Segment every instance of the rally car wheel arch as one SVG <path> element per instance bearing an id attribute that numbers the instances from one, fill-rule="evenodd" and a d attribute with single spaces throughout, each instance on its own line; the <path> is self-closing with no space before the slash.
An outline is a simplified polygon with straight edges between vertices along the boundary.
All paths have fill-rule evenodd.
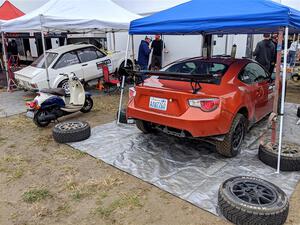
<path id="1" fill-rule="evenodd" d="M 68 122 L 63 122 L 58 124 L 54 127 L 52 132 L 54 140 L 59 143 L 64 143 L 77 142 L 85 140 L 89 138 L 91 134 L 91 130 L 90 126 L 87 122 L 77 121 L 66 121 Z"/>
<path id="2" fill-rule="evenodd" d="M 218 153 L 226 157 L 235 157 L 240 151 L 243 140 L 245 135 L 247 124 L 247 120 L 244 115 L 238 113 L 234 119 L 233 120 L 230 130 L 225 136 L 225 137 L 223 141 L 217 141 L 216 144 L 216 149 Z"/>
<path id="3" fill-rule="evenodd" d="M 283 225 L 287 218 L 289 209 L 289 204 L 287 196 L 280 188 L 269 182 L 258 178 L 244 176 L 246 177 L 234 177 L 227 180 L 220 186 L 218 196 L 218 206 L 221 213 L 231 222 L 238 225 Z"/>

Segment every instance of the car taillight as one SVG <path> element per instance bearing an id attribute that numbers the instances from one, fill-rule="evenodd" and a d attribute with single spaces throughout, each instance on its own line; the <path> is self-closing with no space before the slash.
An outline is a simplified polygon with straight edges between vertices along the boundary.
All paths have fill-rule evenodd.
<path id="1" fill-rule="evenodd" d="M 129 88 L 129 98 L 132 98 L 136 96 L 136 91 L 134 87 L 130 87 L 132 88 Z"/>
<path id="2" fill-rule="evenodd" d="M 206 99 L 190 99 L 189 101 L 189 105 L 192 107 L 200 108 L 202 111 L 207 112 L 211 112 L 217 109 L 220 104 L 220 99 L 216 98 L 208 98 Z"/>

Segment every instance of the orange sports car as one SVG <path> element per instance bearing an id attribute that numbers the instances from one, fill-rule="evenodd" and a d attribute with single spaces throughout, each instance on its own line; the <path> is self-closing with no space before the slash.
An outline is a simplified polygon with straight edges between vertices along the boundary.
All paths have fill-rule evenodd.
<path id="1" fill-rule="evenodd" d="M 145 71 L 141 71 L 135 75 L 143 78 L 136 87 L 130 90 L 130 97 L 127 110 L 127 116 L 136 120 L 137 127 L 144 133 L 149 133 L 157 129 L 169 134 L 181 137 L 206 139 L 215 143 L 217 152 L 227 157 L 234 157 L 240 152 L 241 146 L 246 132 L 249 127 L 263 118 L 267 115 L 272 112 L 275 89 L 275 83 L 270 74 L 260 65 L 256 62 L 249 59 L 215 58 L 207 59 L 198 57 L 177 61 L 156 72 Z"/>

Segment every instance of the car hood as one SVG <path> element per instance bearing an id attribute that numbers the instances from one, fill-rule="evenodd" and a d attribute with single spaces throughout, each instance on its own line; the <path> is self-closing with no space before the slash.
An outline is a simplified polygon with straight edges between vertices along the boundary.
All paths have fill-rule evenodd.
<path id="1" fill-rule="evenodd" d="M 45 71 L 45 69 L 41 68 L 31 67 L 33 66 L 29 66 L 27 67 L 26 67 L 20 70 L 15 72 L 16 75 L 18 75 L 28 78 L 32 79 L 33 78 L 39 75 Z"/>

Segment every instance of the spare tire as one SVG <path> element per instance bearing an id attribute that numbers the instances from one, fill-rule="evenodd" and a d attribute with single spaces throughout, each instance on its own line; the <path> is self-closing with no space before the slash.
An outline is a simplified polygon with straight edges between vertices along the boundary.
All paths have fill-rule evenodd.
<path id="1" fill-rule="evenodd" d="M 259 178 L 243 176 L 245 177 L 234 177 L 227 180 L 220 186 L 218 197 L 218 205 L 221 212 L 228 220 L 235 224 L 242 225 L 282 225 L 287 219 L 289 208 L 289 203 L 286 194 L 278 187 L 271 183 Z"/>
<path id="2" fill-rule="evenodd" d="M 300 171 L 300 147 L 294 144 L 285 143 L 282 147 L 282 150 L 280 164 L 280 170 L 283 171 Z M 278 158 L 278 154 L 277 147 L 272 147 L 271 143 L 267 143 L 269 144 L 259 146 L 259 151 L 258 156 L 261 161 L 267 165 L 268 165 L 276 169 L 277 167 Z"/>
<path id="3" fill-rule="evenodd" d="M 87 122 L 75 121 L 66 121 L 68 122 L 63 122 L 58 124 L 54 127 L 52 132 L 54 140 L 59 143 L 64 143 L 77 142 L 85 140 L 89 138 L 91 134 L 91 130 L 90 126 Z"/>
<path id="4" fill-rule="evenodd" d="M 118 122 L 119 121 L 121 123 L 127 124 L 127 122 L 126 109 L 121 109 L 120 115 L 120 119 L 118 121 L 119 111 L 117 111 L 116 117 Z"/>

